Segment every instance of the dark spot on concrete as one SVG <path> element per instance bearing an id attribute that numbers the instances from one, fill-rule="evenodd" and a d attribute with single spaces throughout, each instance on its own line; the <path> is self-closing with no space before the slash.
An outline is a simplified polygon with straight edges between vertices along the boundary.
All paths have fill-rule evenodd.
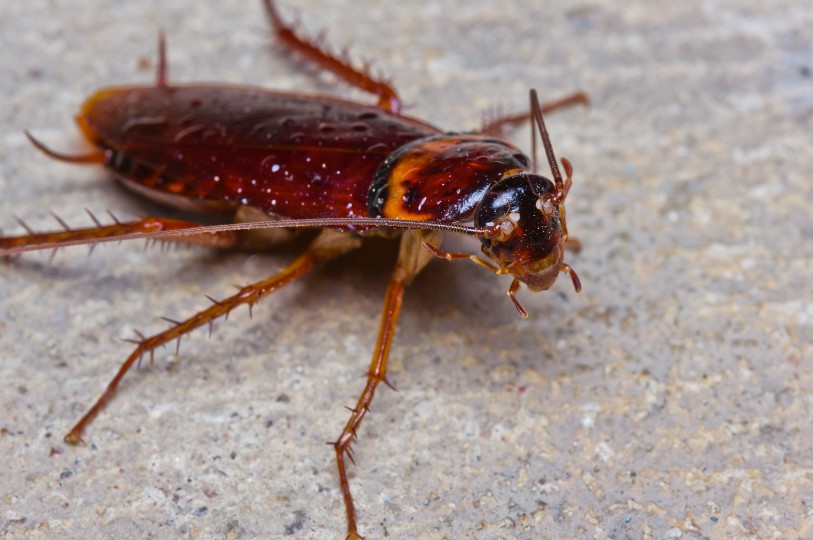
<path id="1" fill-rule="evenodd" d="M 306 514 L 304 510 L 298 510 L 294 512 L 294 520 L 290 523 L 285 525 L 285 535 L 290 536 L 303 529 Z"/>
<path id="2" fill-rule="evenodd" d="M 245 534 L 245 530 L 239 523 L 236 519 L 228 522 L 226 526 L 226 538 L 242 538 Z"/>

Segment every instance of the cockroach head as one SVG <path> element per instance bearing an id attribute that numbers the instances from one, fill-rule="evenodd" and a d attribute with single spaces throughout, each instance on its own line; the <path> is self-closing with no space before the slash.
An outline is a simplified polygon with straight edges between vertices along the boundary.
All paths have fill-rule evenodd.
<path id="1" fill-rule="evenodd" d="M 489 189 L 475 212 L 474 226 L 488 229 L 490 233 L 481 238 L 483 252 L 496 262 L 503 269 L 523 282 L 532 290 L 545 290 L 552 286 L 561 271 L 565 240 L 560 213 L 559 191 L 550 179 L 535 174 L 524 172 L 504 177 Z"/>

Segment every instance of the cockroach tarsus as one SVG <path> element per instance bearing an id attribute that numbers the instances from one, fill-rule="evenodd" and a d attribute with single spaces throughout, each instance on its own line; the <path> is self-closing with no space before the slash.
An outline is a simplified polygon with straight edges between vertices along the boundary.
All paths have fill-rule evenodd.
<path id="1" fill-rule="evenodd" d="M 568 237 L 564 204 L 571 186 L 572 164 L 563 158 L 560 172 L 542 114 L 563 107 L 588 101 L 581 91 L 542 106 L 534 90 L 530 91 L 530 113 L 495 117 L 474 133 L 446 133 L 425 122 L 402 114 L 401 100 L 392 85 L 352 66 L 345 56 L 335 55 L 322 44 L 305 38 L 281 18 L 272 0 L 263 0 L 270 24 L 279 41 L 344 81 L 379 98 L 375 107 L 325 96 L 313 96 L 226 85 L 171 85 L 168 79 L 164 36 L 161 32 L 155 85 L 104 88 L 86 100 L 76 121 L 96 150 L 85 155 L 67 155 L 50 149 L 26 132 L 33 145 L 52 158 L 76 164 L 101 164 L 110 169 L 123 184 L 139 194 L 176 208 L 231 215 L 231 223 L 211 225 L 152 216 L 105 225 L 89 212 L 94 227 L 74 229 L 57 217 L 63 231 L 36 233 L 19 220 L 27 234 L 0 238 L 0 255 L 135 238 L 192 243 L 227 249 L 261 250 L 289 240 L 301 227 L 322 229 L 305 251 L 276 275 L 240 288 L 236 294 L 217 301 L 184 321 L 172 321 L 165 331 L 133 340 L 135 347 L 100 397 L 64 438 L 68 443 L 81 444 L 83 432 L 111 398 L 124 375 L 141 357 L 197 328 L 208 326 L 240 305 L 253 306 L 257 301 L 303 276 L 315 266 L 356 249 L 369 235 L 401 236 L 396 264 L 385 295 L 384 307 L 366 383 L 334 447 L 347 524 L 347 538 L 360 539 L 345 463 L 379 383 L 390 384 L 386 377 L 388 357 L 406 286 L 435 257 L 449 260 L 467 259 L 495 273 L 514 276 L 507 293 L 522 317 L 528 314 L 515 296 L 523 282 L 533 292 L 550 288 L 560 272 L 568 273 L 577 292 L 581 286 L 574 270 L 562 260 Z M 440 249 L 443 231 L 479 237 L 485 257 Z M 506 127 L 531 120 L 533 162 L 501 137 Z M 536 174 L 536 137 L 538 132 L 554 180 Z"/>

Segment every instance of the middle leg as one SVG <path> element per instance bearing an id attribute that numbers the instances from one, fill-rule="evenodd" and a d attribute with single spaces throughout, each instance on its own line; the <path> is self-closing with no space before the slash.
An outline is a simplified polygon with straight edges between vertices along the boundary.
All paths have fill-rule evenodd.
<path id="1" fill-rule="evenodd" d="M 66 443 L 77 444 L 82 441 L 82 433 L 113 396 L 120 382 L 131 367 L 147 353 L 151 354 L 158 347 L 181 337 L 195 329 L 205 325 L 211 325 L 215 319 L 229 314 L 235 308 L 242 305 L 248 305 L 249 309 L 259 300 L 301 277 L 318 264 L 354 249 L 360 244 L 360 240 L 352 235 L 325 229 L 311 244 L 307 250 L 279 273 L 262 281 L 242 287 L 237 294 L 219 301 L 214 300 L 212 305 L 183 321 L 170 321 L 172 326 L 160 333 L 147 337 L 141 336 L 136 342 L 136 348 L 123 363 L 103 393 L 65 437 Z"/>
<path id="2" fill-rule="evenodd" d="M 386 377 L 388 357 L 402 303 L 405 288 L 433 256 L 422 247 L 424 243 L 438 248 L 440 238 L 439 234 L 435 232 L 409 230 L 402 235 L 398 259 L 385 296 L 384 307 L 376 343 L 367 376 L 367 382 L 345 426 L 337 440 L 333 444 L 335 450 L 341 488 L 347 516 L 347 533 L 346 540 L 359 540 L 363 537 L 358 534 L 355 509 L 347 477 L 345 456 L 353 460 L 350 445 L 357 437 L 358 430 L 369 409 L 377 387 L 381 383 L 391 386 Z"/>
<path id="3" fill-rule="evenodd" d="M 505 129 L 530 121 L 532 113 L 528 112 L 506 115 L 498 114 L 494 117 L 486 120 L 480 130 L 481 133 L 500 137 L 505 136 Z M 586 93 L 582 91 L 578 91 L 551 102 L 541 103 L 540 110 L 543 115 L 556 110 L 576 105 L 589 105 L 589 98 Z"/>

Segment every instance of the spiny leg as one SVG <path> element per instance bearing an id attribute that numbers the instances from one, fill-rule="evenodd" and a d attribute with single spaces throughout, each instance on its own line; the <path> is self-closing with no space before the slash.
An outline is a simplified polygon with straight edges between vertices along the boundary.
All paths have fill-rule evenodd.
<path id="1" fill-rule="evenodd" d="M 345 454 L 353 460 L 349 452 L 351 443 L 357 436 L 357 432 L 368 410 L 374 396 L 375 391 L 380 382 L 386 382 L 386 373 L 388 354 L 402 302 L 404 289 L 407 284 L 402 280 L 394 276 L 389 285 L 385 296 L 384 311 L 381 321 L 377 340 L 367 377 L 367 382 L 350 417 L 338 439 L 333 443 L 336 455 L 341 487 L 346 509 L 348 524 L 348 539 L 360 538 L 357 531 L 355 511 L 346 471 Z"/>
<path id="2" fill-rule="evenodd" d="M 309 40 L 297 34 L 292 27 L 284 22 L 280 16 L 273 0 L 265 0 L 265 6 L 269 20 L 278 38 L 291 48 L 298 51 L 321 67 L 330 71 L 351 85 L 377 96 L 379 100 L 377 106 L 383 109 L 397 114 L 401 112 L 402 103 L 395 89 L 386 82 L 375 78 L 365 69 L 360 70 L 353 67 L 347 58 L 334 55 L 323 45 L 313 40 Z"/>
<path id="3" fill-rule="evenodd" d="M 386 376 L 388 357 L 403 298 L 404 289 L 432 257 L 421 246 L 422 242 L 434 245 L 439 244 L 439 234 L 422 231 L 407 231 L 402 236 L 397 264 L 389 283 L 385 298 L 383 311 L 376 343 L 368 372 L 366 384 L 341 434 L 333 444 L 335 450 L 340 481 L 347 517 L 347 540 L 358 540 L 362 538 L 358 532 L 356 520 L 356 514 L 347 476 L 345 457 L 352 459 L 350 445 L 357 436 L 358 430 L 369 409 L 377 387 L 382 382 L 390 386 Z"/>
<path id="4" fill-rule="evenodd" d="M 92 249 L 96 243 L 113 239 L 126 239 L 129 235 L 146 234 L 162 231 L 182 230 L 199 227 L 199 223 L 155 217 L 146 217 L 138 220 L 122 222 L 113 217 L 114 224 L 104 225 L 92 214 L 87 212 L 96 226 L 85 228 L 71 228 L 62 219 L 54 215 L 64 230 L 47 232 L 35 232 L 19 218 L 18 223 L 26 230 L 28 234 L 18 236 L 0 237 L 0 256 L 35 250 L 54 249 L 80 244 L 90 244 Z M 211 233 L 191 234 L 183 236 L 162 238 L 162 240 L 206 245 L 214 247 L 227 248 L 239 247 L 243 241 L 239 235 L 231 230 Z"/>
<path id="5" fill-rule="evenodd" d="M 166 41 L 163 29 L 159 29 L 158 38 L 158 55 L 156 71 L 156 86 L 161 87 L 166 87 L 168 84 L 168 66 L 166 58 Z"/>
<path id="6" fill-rule="evenodd" d="M 75 444 L 81 443 L 83 431 L 98 414 L 114 394 L 118 385 L 129 369 L 147 353 L 151 353 L 158 347 L 179 338 L 193 330 L 207 324 L 211 325 L 216 318 L 226 315 L 240 305 L 248 305 L 249 309 L 259 300 L 301 277 L 317 264 L 356 248 L 361 243 L 358 239 L 348 234 L 329 230 L 325 230 L 313 241 L 305 253 L 298 257 L 279 273 L 269 278 L 241 288 L 237 294 L 219 301 L 212 299 L 213 305 L 183 321 L 173 322 L 171 327 L 157 334 L 137 340 L 135 349 L 124 362 L 101 396 L 76 424 L 65 437 L 66 443 Z"/>
<path id="7" fill-rule="evenodd" d="M 500 137 L 504 136 L 504 132 L 506 128 L 527 122 L 531 119 L 532 112 L 528 112 L 509 115 L 499 115 L 495 118 L 489 119 L 482 127 L 480 131 L 481 133 Z M 543 115 L 559 109 L 577 105 L 589 105 L 589 98 L 586 93 L 582 91 L 578 91 L 551 102 L 541 104 L 540 110 Z"/>

